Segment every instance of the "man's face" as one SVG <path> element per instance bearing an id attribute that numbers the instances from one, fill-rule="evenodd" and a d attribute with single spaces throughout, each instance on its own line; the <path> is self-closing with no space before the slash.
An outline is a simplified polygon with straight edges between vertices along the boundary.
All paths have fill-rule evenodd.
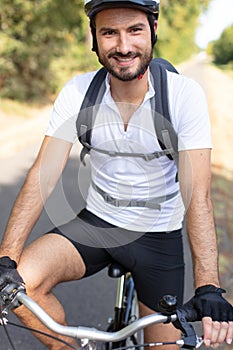
<path id="1" fill-rule="evenodd" d="M 96 14 L 95 20 L 97 41 L 98 45 L 98 54 L 100 63 L 115 77 L 123 81 L 130 81 L 136 78 L 145 71 L 149 64 L 152 56 L 151 31 L 147 17 L 147 16 L 144 12 L 134 9 L 126 8 L 114 9 L 106 9 Z M 156 30 L 157 23 L 155 23 L 155 28 Z"/>

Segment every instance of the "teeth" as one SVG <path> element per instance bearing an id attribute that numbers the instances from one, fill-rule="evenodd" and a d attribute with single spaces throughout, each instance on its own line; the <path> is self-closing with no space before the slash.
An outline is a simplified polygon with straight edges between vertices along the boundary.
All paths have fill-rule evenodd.
<path id="1" fill-rule="evenodd" d="M 120 58 L 122 59 L 118 58 L 117 59 L 118 61 L 127 62 L 132 60 L 134 58 L 126 58 L 124 59 Z"/>

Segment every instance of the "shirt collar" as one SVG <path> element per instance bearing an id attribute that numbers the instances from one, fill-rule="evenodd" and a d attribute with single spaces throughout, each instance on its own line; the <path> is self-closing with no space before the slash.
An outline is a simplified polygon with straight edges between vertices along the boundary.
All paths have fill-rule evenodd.
<path id="1" fill-rule="evenodd" d="M 106 86 L 106 90 L 104 95 L 103 100 L 106 103 L 113 103 L 113 100 L 111 95 L 110 86 L 110 77 L 109 73 L 107 73 L 105 81 Z M 149 79 L 149 87 L 147 92 L 145 95 L 144 100 L 142 104 L 142 105 L 144 104 L 155 95 L 155 91 L 151 80 L 151 75 L 150 70 L 148 67 L 149 71 L 148 77 Z"/>

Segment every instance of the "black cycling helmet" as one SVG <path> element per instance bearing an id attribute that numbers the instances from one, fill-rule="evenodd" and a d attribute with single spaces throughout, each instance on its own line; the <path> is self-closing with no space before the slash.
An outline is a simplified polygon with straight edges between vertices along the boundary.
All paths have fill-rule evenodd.
<path id="1" fill-rule="evenodd" d="M 85 11 L 89 18 L 92 18 L 95 14 L 104 9 L 116 7 L 117 8 L 126 7 L 130 7 L 137 8 L 141 10 L 151 14 L 155 16 L 155 18 L 158 18 L 159 12 L 159 6 L 160 0 L 107 0 L 85 0 L 84 5 Z"/>
<path id="2" fill-rule="evenodd" d="M 98 49 L 96 37 L 96 33 L 94 21 L 94 16 L 100 11 L 104 9 L 113 8 L 120 8 L 124 7 L 131 8 L 135 8 L 140 10 L 146 12 L 151 30 L 151 35 L 152 47 L 154 46 L 157 40 L 157 36 L 154 32 L 154 20 L 157 20 L 159 15 L 159 8 L 160 0 L 84 0 L 84 8 L 87 15 L 90 19 L 90 25 L 92 33 L 93 39 L 93 46 L 92 50 L 98 54 Z"/>

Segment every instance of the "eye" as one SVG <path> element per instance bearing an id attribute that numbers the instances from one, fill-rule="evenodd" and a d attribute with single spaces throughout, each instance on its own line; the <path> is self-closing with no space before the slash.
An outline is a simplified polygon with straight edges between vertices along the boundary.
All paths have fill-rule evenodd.
<path id="1" fill-rule="evenodd" d="M 140 27 L 132 27 L 130 30 L 130 32 L 134 34 L 135 33 L 136 34 L 142 31 L 142 28 Z"/>
<path id="2" fill-rule="evenodd" d="M 108 29 L 110 30 L 107 30 L 103 32 L 103 36 L 111 36 L 115 34 L 116 32 L 114 30 Z"/>

